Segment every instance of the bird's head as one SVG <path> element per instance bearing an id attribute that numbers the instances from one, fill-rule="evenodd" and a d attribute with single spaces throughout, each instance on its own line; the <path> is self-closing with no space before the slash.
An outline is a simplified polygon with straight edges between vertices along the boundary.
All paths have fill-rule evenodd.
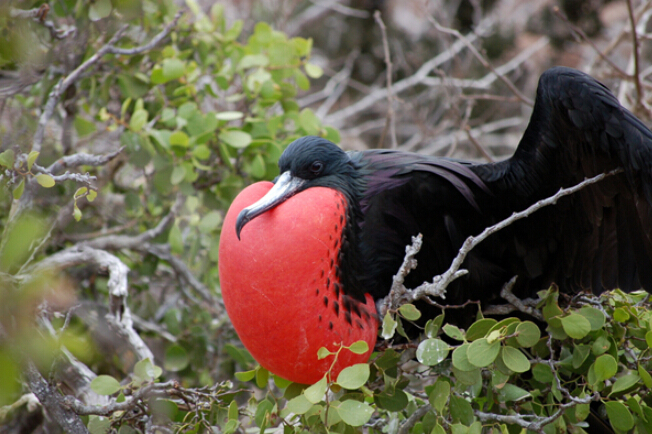
<path id="1" fill-rule="evenodd" d="M 334 188 L 346 194 L 356 176 L 356 168 L 349 155 L 333 143 L 323 138 L 314 136 L 307 136 L 296 140 L 289 145 L 283 153 L 278 162 L 280 174 L 274 181 L 274 185 L 264 197 L 241 211 L 236 222 L 236 231 L 238 238 L 245 225 L 254 218 L 270 210 L 296 194 L 308 188 L 317 186 Z"/>

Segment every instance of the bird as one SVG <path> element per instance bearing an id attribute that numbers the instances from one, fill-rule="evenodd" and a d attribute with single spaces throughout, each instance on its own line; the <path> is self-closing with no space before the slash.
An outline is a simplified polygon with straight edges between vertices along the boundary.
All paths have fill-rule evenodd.
<path id="1" fill-rule="evenodd" d="M 221 234 L 218 263 L 223 300 L 233 324 L 245 347 L 262 366 L 288 380 L 310 384 L 356 363 L 365 363 L 375 343 L 379 321 L 374 302 L 386 296 L 413 236 L 423 234 L 423 245 L 416 257 L 418 265 L 405 279 L 405 287 L 412 288 L 447 270 L 465 239 L 558 192 L 604 172 L 618 172 L 557 201 L 489 236 L 469 253 L 461 267 L 469 272 L 447 287 L 446 302 L 454 305 L 477 299 L 484 304 L 499 301 L 502 285 L 517 275 L 513 293 L 519 297 L 530 297 L 554 283 L 567 294 L 587 291 L 597 294 L 613 289 L 652 291 L 652 132 L 617 100 L 607 87 L 583 72 L 565 67 L 554 67 L 541 74 L 530 120 L 512 157 L 499 162 L 479 163 L 384 149 L 346 152 L 326 139 L 315 136 L 301 137 L 289 144 L 278 161 L 280 175 L 272 182 L 258 182 L 246 188 L 234 201 L 226 215 Z M 368 343 L 369 350 L 362 355 L 347 349 L 359 339 Z M 321 347 L 326 348 L 328 357 L 317 357 Z"/>

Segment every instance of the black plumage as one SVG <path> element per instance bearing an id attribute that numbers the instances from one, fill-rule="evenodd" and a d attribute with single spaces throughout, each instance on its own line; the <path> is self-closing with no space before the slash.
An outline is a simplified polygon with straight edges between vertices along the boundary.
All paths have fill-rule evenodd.
<path id="1" fill-rule="evenodd" d="M 290 144 L 279 161 L 281 173 L 273 193 L 241 212 L 237 225 L 238 233 L 247 222 L 299 191 L 316 186 L 327 186 L 343 192 L 348 202 L 348 213 L 340 255 L 342 292 L 361 301 L 367 292 L 377 299 L 387 294 L 412 236 L 423 233 L 424 245 L 417 257 L 418 267 L 406 278 L 406 286 L 414 287 L 446 270 L 466 238 L 555 193 L 562 187 L 569 187 L 598 174 L 621 168 L 622 172 L 560 199 L 556 205 L 547 207 L 493 235 L 471 251 L 462 267 L 470 273 L 448 287 L 447 302 L 457 304 L 469 300 L 493 301 L 498 297 L 501 287 L 514 275 L 518 276 L 515 293 L 521 296 L 530 296 L 554 282 L 565 292 L 590 291 L 597 293 L 618 287 L 627 291 L 643 288 L 652 292 L 652 131 L 622 106 L 606 87 L 585 74 L 568 68 L 555 67 L 541 76 L 531 120 L 514 155 L 501 163 L 479 164 L 387 150 L 374 150 L 346 153 L 325 139 L 306 136 Z M 290 188 L 280 187 L 292 179 Z"/>

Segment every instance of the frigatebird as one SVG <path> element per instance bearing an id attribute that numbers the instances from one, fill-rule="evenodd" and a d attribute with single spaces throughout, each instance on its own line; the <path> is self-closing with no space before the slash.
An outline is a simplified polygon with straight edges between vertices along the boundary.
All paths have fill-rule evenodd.
<path id="1" fill-rule="evenodd" d="M 317 362 L 316 351 L 324 345 L 334 353 L 338 347 L 364 338 L 373 347 L 378 326 L 373 301 L 386 296 L 413 235 L 423 233 L 423 246 L 416 258 L 419 266 L 406 277 L 406 287 L 414 287 L 446 270 L 466 238 L 557 192 L 560 188 L 574 186 L 588 177 L 617 170 L 621 171 L 559 200 L 555 206 L 546 207 L 496 233 L 472 250 L 462 266 L 469 273 L 449 285 L 446 303 L 458 304 L 468 300 L 496 301 L 505 282 L 518 275 L 513 293 L 524 298 L 556 283 L 563 292 L 591 291 L 596 294 L 615 288 L 630 291 L 642 288 L 652 292 L 652 132 L 620 103 L 606 87 L 583 72 L 557 66 L 541 75 L 530 122 L 513 156 L 502 162 L 482 164 L 388 150 L 345 152 L 324 138 L 311 136 L 297 139 L 286 148 L 279 161 L 280 174 L 274 183 L 259 183 L 246 189 L 233 203 L 223 225 L 219 261 L 222 292 L 227 309 L 241 340 L 263 366 L 291 380 L 307 383 L 317 381 L 333 362 Z M 305 357 L 307 370 L 292 363 Z M 343 366 L 362 360 L 354 356 L 342 362 Z M 285 339 L 280 349 L 273 349 L 275 339 Z"/>

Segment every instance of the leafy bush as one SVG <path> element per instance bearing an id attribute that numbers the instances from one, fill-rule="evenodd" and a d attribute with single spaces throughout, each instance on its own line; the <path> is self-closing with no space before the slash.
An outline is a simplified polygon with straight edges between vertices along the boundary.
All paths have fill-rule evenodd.
<path id="1" fill-rule="evenodd" d="M 383 318 L 382 342 L 368 364 L 355 365 L 309 386 L 286 382 L 259 367 L 237 341 L 221 304 L 216 264 L 222 216 L 235 195 L 248 183 L 277 176 L 276 161 L 286 145 L 299 136 L 316 133 L 338 143 L 340 131 L 325 125 L 310 108 L 301 108 L 297 99 L 323 71 L 311 58 L 312 40 L 287 36 L 260 21 L 245 36 L 241 20 L 227 24 L 223 6 L 217 3 L 205 14 L 194 2 L 181 18 L 172 2 L 67 0 L 45 3 L 0 5 L 0 64 L 11 82 L 3 88 L 0 158 L 0 383 L 0 422 L 11 428 L 42 412 L 28 391 L 33 392 L 50 417 L 41 423 L 70 432 L 199 431 L 219 430 L 225 433 L 282 428 L 284 432 L 401 432 L 405 433 L 582 432 L 594 409 L 618 431 L 652 432 L 651 366 L 652 320 L 645 294 L 614 293 L 559 302 L 555 288 L 540 293 L 541 320 L 480 318 L 466 330 L 445 322 L 445 313 L 426 322 L 421 338 L 408 344 L 391 343 L 393 336 L 422 315 L 413 305 L 403 305 Z M 358 343 L 338 351 L 366 352 L 365 344 Z"/>

